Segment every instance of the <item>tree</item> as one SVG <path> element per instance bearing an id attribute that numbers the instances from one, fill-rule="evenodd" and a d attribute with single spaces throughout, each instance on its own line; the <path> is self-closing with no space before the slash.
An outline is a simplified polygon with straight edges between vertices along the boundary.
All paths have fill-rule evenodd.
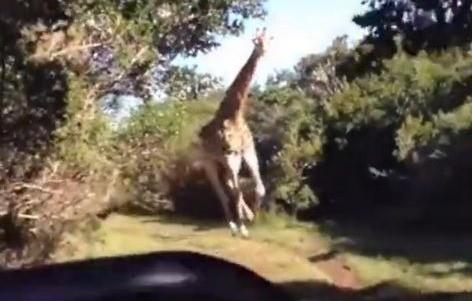
<path id="1" fill-rule="evenodd" d="M 345 83 L 344 74 L 347 73 L 340 69 L 346 65 L 346 61 L 352 56 L 353 50 L 348 47 L 347 40 L 347 36 L 341 36 L 334 39 L 332 43 L 326 50 L 321 53 L 311 54 L 301 58 L 293 68 L 280 71 L 268 78 L 266 85 L 269 87 L 288 87 L 292 89 L 300 89 L 310 97 L 318 100 L 322 100 L 340 90 Z"/>
<path id="2" fill-rule="evenodd" d="M 444 49 L 449 46 L 467 46 L 472 40 L 472 1 L 467 0 L 363 0 L 363 4 L 367 5 L 367 12 L 354 17 L 354 22 L 363 28 L 367 28 L 369 32 L 366 42 L 392 47 L 395 35 L 400 34 L 403 38 L 403 46 L 409 53 L 416 53 L 422 49 L 431 50 Z"/>
<path id="3" fill-rule="evenodd" d="M 171 66 L 162 76 L 162 84 L 160 88 L 167 96 L 185 100 L 196 100 L 208 96 L 208 93 L 222 87 L 221 86 L 221 79 L 213 76 L 207 73 L 200 73 L 196 70 L 196 66 L 190 67 Z"/>
<path id="4" fill-rule="evenodd" d="M 250 18 L 262 18 L 266 13 L 263 6 L 265 0 L 252 0 L 248 1 L 236 0 L 163 1 L 149 0 L 102 0 L 90 6 L 77 8 L 82 24 L 86 24 L 87 35 L 96 37 L 94 42 L 103 44 L 92 52 L 93 61 L 97 66 L 96 71 L 103 76 L 106 72 L 115 80 L 109 86 L 107 92 L 133 94 L 147 98 L 157 89 L 164 79 L 169 78 L 169 70 L 177 71 L 170 63 L 179 55 L 186 56 L 195 56 L 200 53 L 206 53 L 219 45 L 216 39 L 218 35 L 239 35 L 244 29 L 244 20 Z M 206 76 L 201 77 L 205 81 Z"/>
<path id="5" fill-rule="evenodd" d="M 338 70 L 342 63 L 343 64 L 352 52 L 347 45 L 347 36 L 341 36 L 334 39 L 331 45 L 321 54 L 312 54 L 305 57 L 300 60 L 295 67 L 295 71 L 297 75 L 297 85 L 306 91 L 311 96 L 318 99 L 323 99 L 339 91 L 344 85 L 343 75 Z"/>

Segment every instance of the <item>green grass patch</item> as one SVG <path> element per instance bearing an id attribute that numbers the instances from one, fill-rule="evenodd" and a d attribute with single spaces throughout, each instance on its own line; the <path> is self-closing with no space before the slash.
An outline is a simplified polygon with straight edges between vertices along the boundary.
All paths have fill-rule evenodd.
<path id="1" fill-rule="evenodd" d="M 423 264 L 410 261 L 400 257 L 394 258 L 389 258 L 381 256 L 365 256 L 349 253 L 345 255 L 349 265 L 355 270 L 365 285 L 375 285 L 384 282 L 395 282 L 405 287 L 427 292 L 451 292 L 472 291 L 472 274 L 459 272 L 465 268 L 471 268 L 470 263 L 462 262 L 442 262 L 427 264 Z"/>

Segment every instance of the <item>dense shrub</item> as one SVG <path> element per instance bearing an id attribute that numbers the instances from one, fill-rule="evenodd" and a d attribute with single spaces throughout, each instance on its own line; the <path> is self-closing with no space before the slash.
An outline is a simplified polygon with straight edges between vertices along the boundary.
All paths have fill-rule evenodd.
<path id="1" fill-rule="evenodd" d="M 140 106 L 132 112 L 130 117 L 118 131 L 115 140 L 118 150 L 117 157 L 121 167 L 123 179 L 130 192 L 129 200 L 134 207 L 150 211 L 165 209 L 173 205 L 173 200 L 169 199 L 176 191 L 189 188 L 194 180 L 191 175 L 192 143 L 195 141 L 199 127 L 210 118 L 218 103 L 210 98 L 206 100 L 197 100 L 190 102 L 183 102 L 169 99 L 166 103 L 151 103 Z"/>
<path id="2" fill-rule="evenodd" d="M 418 56 L 410 56 L 402 52 L 398 53 L 395 57 L 384 62 L 384 67 L 381 73 L 360 78 L 352 82 L 343 91 L 332 96 L 326 104 L 325 109 L 329 118 L 329 123 L 334 125 L 341 135 L 355 129 L 366 127 L 388 127 L 393 126 L 396 130 L 397 149 L 394 151 L 400 160 L 405 159 L 412 150 L 425 145 L 432 139 L 441 128 L 447 127 L 444 123 L 440 125 L 445 112 L 454 111 L 466 102 L 469 76 L 468 72 L 463 72 L 471 66 L 472 62 L 463 54 L 453 49 L 445 53 L 429 55 L 421 52 Z M 460 114 L 448 113 L 450 122 L 455 123 L 453 115 L 460 118 Z"/>
<path id="3" fill-rule="evenodd" d="M 55 156 L 62 162 L 72 169 L 83 172 L 107 172 L 103 169 L 111 169 L 111 160 L 107 156 L 112 146 L 112 128 L 105 114 L 98 109 L 94 102 L 93 95 L 89 95 L 89 87 L 83 79 L 75 75 L 71 74 L 70 86 L 67 95 L 67 105 L 64 118 L 63 125 L 55 131 L 55 145 L 57 149 Z"/>
<path id="4" fill-rule="evenodd" d="M 265 176 L 269 191 L 273 198 L 282 200 L 294 214 L 300 209 L 313 205 L 317 200 L 315 195 L 306 184 L 304 170 L 321 159 L 324 140 L 322 119 L 320 113 L 316 108 L 313 101 L 302 92 L 289 88 L 280 88 L 274 87 L 266 90 L 255 101 L 251 116 L 251 126 L 255 132 L 255 137 L 261 146 L 269 151 L 261 154 L 261 160 L 265 166 Z"/>
<path id="5" fill-rule="evenodd" d="M 427 183 L 418 171 L 432 164 L 440 164 L 437 160 L 456 153 L 455 149 L 470 132 L 472 117 L 469 113 L 471 85 L 470 70 L 472 62 L 466 53 L 459 49 L 430 53 L 421 52 L 414 57 L 400 50 L 392 59 L 384 60 L 379 72 L 368 74 L 347 82 L 336 74 L 337 61 L 345 59 L 346 48 L 339 43 L 329 47 L 325 54 L 313 55 L 301 60 L 292 74 L 288 71 L 270 80 L 268 88 L 257 96 L 253 103 L 256 108 L 251 116 L 252 124 L 259 142 L 261 156 L 273 197 L 281 200 L 292 208 L 302 208 L 316 200 L 327 203 L 333 200 L 349 202 L 354 206 L 360 201 L 383 203 L 389 200 L 399 202 L 414 195 L 417 202 L 422 198 L 414 191 L 420 181 L 424 187 Z M 312 189 L 308 189 L 307 182 Z"/>

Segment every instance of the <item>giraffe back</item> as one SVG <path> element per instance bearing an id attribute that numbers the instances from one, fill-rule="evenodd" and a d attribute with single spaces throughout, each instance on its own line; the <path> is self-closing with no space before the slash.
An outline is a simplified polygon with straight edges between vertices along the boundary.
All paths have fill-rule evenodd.
<path id="1" fill-rule="evenodd" d="M 208 151 L 216 155 L 221 155 L 234 152 L 241 152 L 253 143 L 253 139 L 252 134 L 245 120 L 241 119 L 236 121 L 229 119 L 217 119 L 215 118 L 205 125 L 202 128 L 199 134 L 200 139 L 204 148 Z"/>

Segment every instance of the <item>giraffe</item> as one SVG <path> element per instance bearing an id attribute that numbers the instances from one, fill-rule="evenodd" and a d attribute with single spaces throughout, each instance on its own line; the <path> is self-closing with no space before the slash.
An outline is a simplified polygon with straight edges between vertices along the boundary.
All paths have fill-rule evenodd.
<path id="1" fill-rule="evenodd" d="M 245 119 L 245 112 L 247 107 L 249 87 L 258 62 L 265 52 L 266 41 L 266 29 L 264 28 L 261 32 L 257 31 L 253 40 L 254 48 L 248 59 L 226 92 L 225 96 L 213 118 L 201 128 L 198 136 L 200 144 L 200 154 L 194 165 L 203 169 L 214 191 L 220 202 L 227 222 L 232 234 L 235 235 L 239 232 L 243 237 L 249 237 L 249 232 L 243 220 L 253 221 L 254 213 L 244 200 L 242 191 L 239 185 L 238 176 L 242 163 L 245 162 L 251 176 L 255 183 L 255 192 L 256 208 L 260 205 L 266 192 L 259 170 L 259 164 L 252 133 Z M 231 209 L 236 209 L 234 215 Z"/>

